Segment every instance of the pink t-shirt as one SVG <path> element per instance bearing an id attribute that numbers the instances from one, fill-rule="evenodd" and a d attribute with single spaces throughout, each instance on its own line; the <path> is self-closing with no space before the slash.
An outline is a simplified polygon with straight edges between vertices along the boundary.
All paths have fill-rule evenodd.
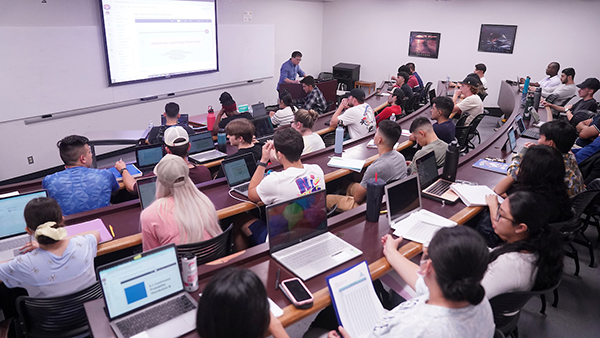
<path id="1" fill-rule="evenodd" d="M 172 197 L 167 197 L 165 208 L 159 206 L 160 204 L 156 201 L 141 212 L 140 219 L 142 230 L 142 238 L 143 250 L 145 251 L 168 244 L 173 243 L 177 245 L 187 243 L 187 239 L 182 243 L 180 241 L 179 230 L 173 213 L 174 201 Z M 203 240 L 207 240 L 213 237 L 204 229 L 203 232 Z"/>

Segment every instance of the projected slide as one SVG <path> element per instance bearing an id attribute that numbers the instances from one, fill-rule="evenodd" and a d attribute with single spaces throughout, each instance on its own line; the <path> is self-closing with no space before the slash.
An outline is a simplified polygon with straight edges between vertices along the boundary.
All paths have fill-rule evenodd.
<path id="1" fill-rule="evenodd" d="M 209 72 L 218 70 L 215 1 L 137 0 L 101 0 L 110 84 L 117 84 L 161 78 L 193 73 Z"/>

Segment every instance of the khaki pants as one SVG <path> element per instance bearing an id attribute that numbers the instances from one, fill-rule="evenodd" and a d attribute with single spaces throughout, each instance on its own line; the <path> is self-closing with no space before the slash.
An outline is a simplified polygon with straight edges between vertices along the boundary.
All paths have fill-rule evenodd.
<path id="1" fill-rule="evenodd" d="M 358 183 L 351 183 L 348 187 L 345 196 L 341 195 L 327 195 L 327 208 L 330 209 L 333 205 L 337 204 L 337 209 L 341 211 L 347 211 L 357 207 L 359 204 L 355 202 L 353 195 L 354 194 L 354 190 L 358 185 Z"/>

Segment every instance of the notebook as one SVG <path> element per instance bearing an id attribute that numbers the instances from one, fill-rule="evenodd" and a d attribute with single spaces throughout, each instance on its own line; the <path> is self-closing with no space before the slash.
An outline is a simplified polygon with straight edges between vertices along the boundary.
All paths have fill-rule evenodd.
<path id="1" fill-rule="evenodd" d="M 156 181 L 158 177 L 154 176 L 149 177 L 137 180 L 137 186 L 138 194 L 140 201 L 140 203 L 142 210 L 146 208 L 154 202 L 156 198 Z"/>
<path id="2" fill-rule="evenodd" d="M 151 338 L 174 337 L 180 336 L 195 329 L 197 302 L 184 290 L 176 254 L 175 244 L 171 244 L 138 254 L 98 267 L 97 274 L 103 291 L 107 315 L 112 328 L 118 338 L 128 338 L 144 332 L 143 336 Z"/>
<path id="3" fill-rule="evenodd" d="M 434 152 L 432 151 L 415 160 L 420 184 L 423 189 L 422 192 L 423 196 L 430 199 L 438 201 L 442 201 L 449 204 L 455 204 L 459 198 L 450 188 L 452 181 L 441 179 L 438 170 Z"/>
<path id="4" fill-rule="evenodd" d="M 259 117 L 267 115 L 266 110 L 264 103 L 261 102 L 253 105 L 252 104 L 253 117 Z"/>
<path id="5" fill-rule="evenodd" d="M 464 204 L 469 207 L 472 206 L 487 206 L 486 199 L 486 195 L 496 195 L 492 189 L 487 186 L 483 185 L 476 185 L 456 184 L 452 186 L 452 190 L 456 192 L 460 197 Z M 498 197 L 502 203 L 503 199 L 498 196 Z"/>
<path id="6" fill-rule="evenodd" d="M 155 166 L 161 160 L 165 153 L 164 148 L 161 144 L 154 144 L 156 145 L 140 146 L 136 146 L 135 151 L 137 167 L 143 172 L 152 171 Z"/>
<path id="7" fill-rule="evenodd" d="M 264 141 L 272 138 L 274 133 L 274 129 L 270 117 L 265 115 L 266 116 L 255 117 L 252 121 L 255 127 L 255 136 L 258 141 Z"/>
<path id="8" fill-rule="evenodd" d="M 142 176 L 142 172 L 133 164 L 127 164 L 126 166 L 127 170 L 132 177 L 137 178 L 135 177 L 140 177 Z M 123 178 L 121 174 L 115 167 L 112 167 L 108 168 L 116 179 L 116 180 L 120 182 L 124 179 Z"/>
<path id="9" fill-rule="evenodd" d="M 188 125 L 189 123 L 189 114 L 180 114 L 180 116 L 177 123 L 179 125 Z M 165 114 L 161 115 L 161 125 L 166 125 L 166 119 L 164 115 Z"/>
<path id="10" fill-rule="evenodd" d="M 299 197 L 288 201 L 266 207 L 269 244 L 271 256 L 304 281 L 321 273 L 361 255 L 361 251 L 328 231 L 327 224 L 326 191 L 322 190 L 317 192 Z"/>
<path id="11" fill-rule="evenodd" d="M 421 191 L 417 174 L 408 177 L 385 186 L 385 193 L 386 203 L 388 210 L 387 216 L 391 228 L 395 229 L 394 234 L 419 243 L 428 244 L 436 232 L 443 227 L 449 227 L 457 224 L 450 220 L 423 209 L 421 202 Z"/>
<path id="12" fill-rule="evenodd" d="M 472 165 L 473 167 L 498 173 L 501 174 L 506 175 L 510 164 L 493 161 L 491 161 L 484 159 L 479 159 L 477 162 Z"/>
<path id="13" fill-rule="evenodd" d="M 28 202 L 33 199 L 48 196 L 46 190 L 41 190 L 22 194 L 5 197 L 0 199 L 0 262 L 12 259 L 20 254 L 19 248 L 33 239 L 26 233 L 26 223 L 23 215 L 24 209 Z"/>
<path id="14" fill-rule="evenodd" d="M 249 152 L 242 155 L 226 159 L 221 162 L 221 165 L 230 189 L 248 198 L 248 186 L 253 174 L 256 169 L 256 162 L 253 153 Z"/>
<path id="15" fill-rule="evenodd" d="M 211 131 L 207 131 L 194 134 L 189 137 L 190 147 L 188 158 L 193 162 L 198 163 L 203 163 L 216 160 L 227 156 L 227 154 L 219 151 L 215 149 L 213 137 Z"/>
<path id="16" fill-rule="evenodd" d="M 535 129 L 526 129 L 524 122 L 522 118 L 521 114 L 520 114 L 515 117 L 515 121 L 519 130 L 520 137 L 524 137 L 534 139 L 539 139 L 539 130 Z"/>
<path id="17" fill-rule="evenodd" d="M 93 220 L 72 225 L 66 226 L 65 228 L 68 236 L 74 236 L 86 232 L 95 230 L 99 232 L 100 236 L 100 243 L 103 243 L 112 240 L 113 238 L 107 229 L 107 228 L 102 220 L 98 218 Z"/>

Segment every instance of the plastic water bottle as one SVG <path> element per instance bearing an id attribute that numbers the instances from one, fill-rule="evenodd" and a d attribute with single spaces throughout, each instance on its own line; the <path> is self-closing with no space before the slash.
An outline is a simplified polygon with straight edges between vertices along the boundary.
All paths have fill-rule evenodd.
<path id="1" fill-rule="evenodd" d="M 226 142 L 227 140 L 225 131 L 222 127 L 221 129 L 219 129 L 217 136 L 218 150 L 224 153 L 226 153 Z"/>
<path id="2" fill-rule="evenodd" d="M 389 119 L 391 121 L 395 122 L 396 120 L 396 115 L 394 114 L 392 114 Z"/>
<path id="3" fill-rule="evenodd" d="M 339 121 L 335 131 L 335 142 L 334 153 L 337 154 L 342 154 L 343 148 L 343 143 L 344 131 L 343 122 Z"/>
<path id="4" fill-rule="evenodd" d="M 153 122 L 152 121 L 151 119 L 149 122 L 148 129 L 152 129 L 154 126 Z"/>
<path id="5" fill-rule="evenodd" d="M 212 132 L 216 118 L 214 112 L 213 108 L 210 104 L 208 107 L 207 125 L 207 129 Z"/>

